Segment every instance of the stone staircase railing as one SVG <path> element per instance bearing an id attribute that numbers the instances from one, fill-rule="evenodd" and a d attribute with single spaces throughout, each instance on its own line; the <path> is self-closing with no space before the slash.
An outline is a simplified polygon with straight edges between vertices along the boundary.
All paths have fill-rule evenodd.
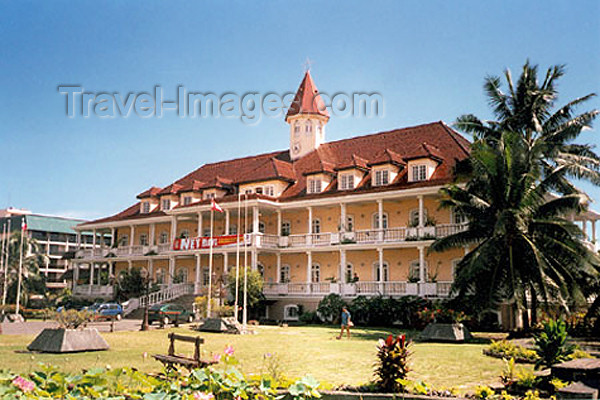
<path id="1" fill-rule="evenodd" d="M 147 306 L 151 308 L 151 306 L 169 301 L 181 296 L 194 293 L 194 284 L 181 283 L 166 287 L 161 289 L 148 295 L 144 295 L 138 298 L 133 298 L 128 300 L 122 304 L 124 315 L 127 315 L 139 308 Z"/>

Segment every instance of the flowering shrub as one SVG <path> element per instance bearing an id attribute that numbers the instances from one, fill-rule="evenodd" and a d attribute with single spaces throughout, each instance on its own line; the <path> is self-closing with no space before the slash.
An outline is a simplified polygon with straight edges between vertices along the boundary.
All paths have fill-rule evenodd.
<path id="1" fill-rule="evenodd" d="M 406 335 L 400 335 L 395 338 L 390 334 L 386 340 L 379 339 L 376 368 L 375 373 L 377 379 L 377 383 L 384 391 L 391 392 L 399 392 L 403 390 L 403 386 L 402 381 L 405 380 L 410 369 L 408 364 L 408 360 L 410 356 L 409 347 L 409 343 L 406 339 Z"/>
<path id="2" fill-rule="evenodd" d="M 457 311 L 443 307 L 434 307 L 430 308 L 426 307 L 424 309 L 418 312 L 418 316 L 423 326 L 433 322 L 440 323 L 460 323 L 466 320 L 466 316 L 464 312 L 460 311 L 461 312 Z"/>
<path id="3" fill-rule="evenodd" d="M 109 365 L 105 368 L 94 368 L 78 374 L 66 374 L 51 366 L 41 364 L 38 370 L 25 377 L 6 371 L 0 371 L 0 398 L 31 399 L 53 398 L 86 399 L 90 398 L 195 400 L 246 400 L 250 398 L 259 398 L 263 400 L 275 400 L 279 395 L 276 389 L 267 380 L 259 379 L 256 383 L 246 379 L 242 373 L 235 367 L 236 361 L 233 357 L 234 349 L 228 345 L 222 357 L 225 361 L 218 370 L 211 367 L 193 370 L 189 373 L 181 373 L 175 370 L 164 370 L 161 374 L 151 375 L 143 373 L 131 368 L 111 369 Z M 319 383 L 311 377 L 306 377 L 291 384 L 287 392 L 296 400 L 301 400 L 320 396 L 317 390 Z"/>
<path id="4" fill-rule="evenodd" d="M 535 351 L 515 344 L 506 340 L 501 340 L 499 341 L 492 341 L 491 345 L 486 349 L 482 350 L 484 354 L 495 358 L 514 359 L 515 362 L 520 363 L 535 363 L 538 357 Z"/>

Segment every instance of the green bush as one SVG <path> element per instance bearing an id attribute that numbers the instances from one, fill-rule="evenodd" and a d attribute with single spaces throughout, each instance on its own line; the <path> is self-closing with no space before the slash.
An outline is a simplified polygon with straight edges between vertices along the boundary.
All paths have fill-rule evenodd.
<path id="1" fill-rule="evenodd" d="M 337 323 L 340 318 L 342 307 L 347 306 L 346 302 L 342 299 L 340 295 L 334 294 L 330 294 L 324 298 L 318 303 L 317 311 L 324 321 L 333 323 Z"/>
<path id="2" fill-rule="evenodd" d="M 539 358 L 535 365 L 536 369 L 544 367 L 549 367 L 557 363 L 568 360 L 575 350 L 575 346 L 567 343 L 568 336 L 567 331 L 567 324 L 561 319 L 556 320 L 549 320 L 544 323 L 541 331 L 534 335 L 535 350 Z"/>
<path id="3" fill-rule="evenodd" d="M 533 350 L 528 349 L 522 346 L 517 345 L 507 340 L 502 340 L 498 341 L 492 341 L 491 345 L 486 349 L 483 350 L 484 354 L 496 358 L 513 359 L 517 362 L 524 363 L 535 363 L 538 359 L 537 353 Z"/>

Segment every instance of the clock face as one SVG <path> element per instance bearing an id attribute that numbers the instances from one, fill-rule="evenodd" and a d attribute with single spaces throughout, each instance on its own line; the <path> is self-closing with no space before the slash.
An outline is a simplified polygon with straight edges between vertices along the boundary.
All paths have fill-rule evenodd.
<path id="1" fill-rule="evenodd" d="M 292 151 L 294 154 L 298 154 L 300 151 L 300 147 L 299 143 L 294 143 L 293 148 L 292 146 Z"/>

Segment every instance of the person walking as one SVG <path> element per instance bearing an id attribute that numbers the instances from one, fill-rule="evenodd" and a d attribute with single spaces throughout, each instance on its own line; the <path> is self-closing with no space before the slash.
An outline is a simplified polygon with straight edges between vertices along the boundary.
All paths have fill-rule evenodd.
<path id="1" fill-rule="evenodd" d="M 341 318 L 341 330 L 340 335 L 336 337 L 339 341 L 342 337 L 344 332 L 344 329 L 346 329 L 348 339 L 350 339 L 350 327 L 354 326 L 353 325 L 351 321 L 351 315 L 346 306 L 342 307 Z"/>

